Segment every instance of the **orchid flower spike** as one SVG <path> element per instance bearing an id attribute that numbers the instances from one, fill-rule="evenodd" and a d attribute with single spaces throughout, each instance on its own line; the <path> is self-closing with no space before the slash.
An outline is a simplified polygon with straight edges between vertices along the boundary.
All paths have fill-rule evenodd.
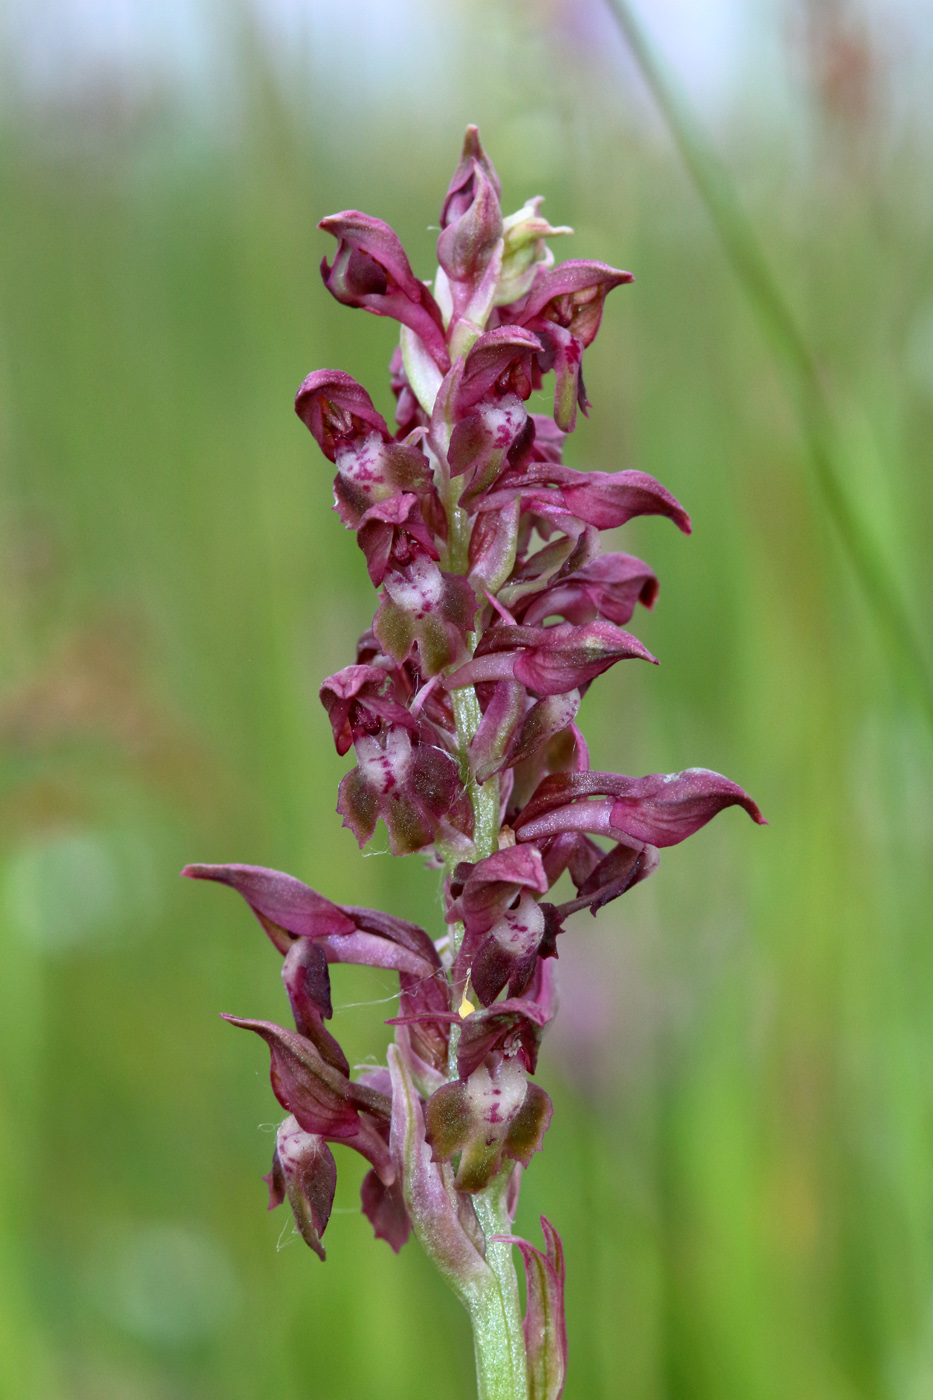
<path id="1" fill-rule="evenodd" d="M 563 465 L 563 443 L 588 405 L 582 359 L 597 337 L 609 293 L 633 281 L 629 272 L 577 258 L 556 265 L 548 240 L 573 233 L 544 219 L 539 195 L 503 215 L 501 182 L 472 125 L 442 204 L 437 268 L 428 282 L 417 277 L 396 233 L 380 219 L 349 209 L 320 221 L 338 247 L 320 266 L 325 287 L 340 303 L 400 322 L 399 344 L 389 367 L 398 410 L 391 428 L 362 386 L 342 370 L 315 370 L 298 388 L 296 412 L 335 471 L 333 507 L 359 544 L 376 597 L 373 620 L 345 667 L 324 680 L 320 691 L 338 754 L 353 760 L 340 784 L 336 809 L 362 848 L 383 823 L 393 855 L 421 852 L 443 874 L 444 923 L 437 936 L 393 914 L 333 902 L 293 876 L 249 865 L 190 865 L 183 875 L 230 886 L 244 899 L 277 953 L 293 1027 L 228 1014 L 225 1019 L 266 1042 L 273 1093 L 284 1112 L 267 1181 L 270 1209 L 288 1202 L 298 1233 L 323 1261 L 341 1148 L 366 1159 L 360 1206 L 377 1236 L 398 1252 L 413 1233 L 471 1315 L 481 1396 L 513 1400 L 560 1400 L 567 1368 L 563 1249 L 556 1229 L 543 1217 L 544 1250 L 511 1233 L 522 1175 L 545 1145 L 554 1106 L 536 1079 L 542 1038 L 556 1011 L 555 959 L 573 913 L 602 909 L 656 872 L 660 850 L 680 843 L 730 806 L 763 823 L 758 807 L 736 783 L 704 768 L 638 777 L 593 771 L 577 717 L 583 694 L 619 661 L 656 659 L 627 627 L 657 601 L 658 581 L 650 566 L 626 552 L 601 553 L 600 533 L 653 514 L 690 533 L 688 513 L 665 487 L 642 471 L 588 472 Z M 386 1065 L 355 1073 L 332 1031 L 331 970 L 341 964 L 375 966 L 399 981 Z M 529 413 L 528 401 L 554 372 L 552 414 Z M 527 1302 L 521 1314 L 513 1248 L 525 1266 Z"/>

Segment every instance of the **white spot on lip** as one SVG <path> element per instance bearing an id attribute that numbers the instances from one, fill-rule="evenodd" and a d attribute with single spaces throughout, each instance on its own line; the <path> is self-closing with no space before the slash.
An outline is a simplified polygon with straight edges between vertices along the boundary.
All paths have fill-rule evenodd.
<path id="1" fill-rule="evenodd" d="M 361 771 L 366 781 L 385 795 L 404 784 L 407 779 L 412 759 L 411 743 L 406 730 L 389 730 L 384 750 L 376 739 L 370 736 L 361 736 L 355 743 L 355 751 Z"/>
<path id="2" fill-rule="evenodd" d="M 432 561 L 422 556 L 417 556 L 408 567 L 408 576 L 393 573 L 387 576 L 385 584 L 387 592 L 398 606 L 420 617 L 437 609 L 443 598 L 444 581 L 440 571 Z"/>

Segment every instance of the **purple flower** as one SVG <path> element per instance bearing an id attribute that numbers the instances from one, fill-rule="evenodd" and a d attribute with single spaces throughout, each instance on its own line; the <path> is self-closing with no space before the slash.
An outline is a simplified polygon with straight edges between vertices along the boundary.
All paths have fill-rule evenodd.
<path id="1" fill-rule="evenodd" d="M 366 557 L 368 570 L 372 583 L 378 587 L 383 583 L 390 568 L 395 572 L 403 570 L 419 558 L 425 557 L 436 562 L 440 557 L 438 548 L 423 519 L 417 496 L 401 493 L 393 496 L 370 507 L 361 518 L 357 531 L 358 541 Z"/>
<path id="2" fill-rule="evenodd" d="M 322 259 L 321 274 L 325 284 L 336 300 L 346 305 L 365 309 L 376 315 L 393 317 L 416 333 L 442 371 L 446 371 L 449 361 L 441 314 L 429 290 L 415 278 L 398 237 L 385 222 L 354 210 L 349 210 L 322 219 L 318 226 L 338 238 L 338 247 L 332 266 Z"/>
<path id="3" fill-rule="evenodd" d="M 653 571 L 639 559 L 621 552 L 600 556 L 564 579 L 559 579 L 540 592 L 527 594 L 513 612 L 526 625 L 542 624 L 549 616 L 559 616 L 576 625 L 583 625 L 598 617 L 622 628 L 630 621 L 639 602 L 648 609 L 653 608 L 658 592 L 658 581 Z"/>
<path id="4" fill-rule="evenodd" d="M 503 326 L 487 332 L 478 338 L 467 355 L 455 400 L 457 416 L 462 416 L 488 396 L 498 399 L 513 395 L 523 402 L 529 397 L 535 385 L 535 364 L 542 348 L 539 337 L 519 326 Z"/>
<path id="5" fill-rule="evenodd" d="M 493 402 L 482 402 L 455 426 L 447 452 L 451 476 L 469 475 L 458 503 L 464 509 L 470 509 L 493 484 L 514 458 L 520 459 L 534 436 L 534 425 L 518 395 L 506 395 Z"/>
<path id="6" fill-rule="evenodd" d="M 472 629 L 477 605 L 475 595 L 469 581 L 461 576 L 441 571 L 424 555 L 415 555 L 406 566 L 387 572 L 384 578 L 384 593 L 373 624 L 375 634 L 385 651 L 399 663 L 405 662 L 417 648 L 419 669 L 424 676 L 433 676 L 468 655 L 467 637 Z"/>
<path id="7" fill-rule="evenodd" d="M 455 761 L 439 748 L 414 745 L 404 729 L 392 729 L 382 742 L 365 734 L 354 743 L 358 764 L 340 783 L 337 808 L 362 848 L 371 838 L 380 817 L 385 822 L 393 855 L 406 854 L 430 846 L 444 829 L 452 827 L 465 833 L 471 818 L 462 800 L 463 790 Z"/>
<path id="8" fill-rule="evenodd" d="M 574 430 L 578 405 L 585 413 L 589 406 L 582 380 L 583 350 L 591 344 L 599 329 L 605 297 L 612 288 L 633 280 L 632 275 L 597 262 L 571 260 L 549 271 L 541 272 L 528 293 L 517 306 L 504 310 L 504 315 L 538 334 L 544 348 L 540 366 L 545 372 L 553 368 L 556 376 L 554 420 L 565 433 Z"/>
<path id="9" fill-rule="evenodd" d="M 459 1079 L 436 1090 L 425 1105 L 425 1136 L 435 1162 L 446 1162 L 459 1153 L 460 1159 L 453 1182 L 458 1190 L 471 1192 L 482 1191 L 501 1168 L 506 1157 L 528 1167 L 533 1154 L 540 1150 L 553 1110 L 549 1096 L 540 1087 L 529 1082 L 523 1065 L 515 1058 L 502 1058 L 491 1066 L 481 1065 L 464 1081 Z"/>
<path id="10" fill-rule="evenodd" d="M 539 320 L 558 326 L 566 330 L 586 348 L 593 342 L 600 326 L 605 298 L 614 287 L 634 281 L 632 274 L 595 261 L 569 260 L 541 274 L 525 300 L 517 319 L 523 325 Z"/>
<path id="11" fill-rule="evenodd" d="M 529 986 L 540 958 L 555 953 L 554 942 L 558 926 L 548 914 L 552 907 L 536 902 L 530 894 L 523 893 L 514 907 L 508 908 L 492 926 L 485 938 L 464 943 L 455 971 L 461 976 L 467 976 L 481 1004 L 489 1007 L 507 985 L 510 998 L 520 997 Z"/>
<path id="12" fill-rule="evenodd" d="M 457 1048 L 457 1068 L 461 1080 L 467 1080 L 485 1062 L 500 1055 L 510 1058 L 517 1057 L 530 1075 L 535 1073 L 543 1028 L 551 1018 L 551 1012 L 531 999 L 510 998 L 476 1011 L 464 1020 Z"/>
<path id="13" fill-rule="evenodd" d="M 488 932 L 524 890 L 539 893 L 547 892 L 548 883 L 539 852 L 532 846 L 504 848 L 474 865 L 464 862 L 456 867 L 450 885 L 450 902 L 446 918 L 448 922 L 463 920 L 468 935 L 474 937 Z"/>
<path id="14" fill-rule="evenodd" d="M 320 698 L 332 725 L 337 753 L 345 755 L 356 740 L 364 735 L 378 735 L 385 726 L 401 726 L 415 731 L 418 727 L 408 708 L 393 697 L 391 676 L 381 668 L 369 665 L 350 665 L 325 680 L 320 687 Z"/>

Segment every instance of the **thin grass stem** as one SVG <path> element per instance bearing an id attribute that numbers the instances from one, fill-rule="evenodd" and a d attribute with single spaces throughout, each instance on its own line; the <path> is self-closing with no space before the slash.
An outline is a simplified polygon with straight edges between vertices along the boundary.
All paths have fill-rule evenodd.
<path id="1" fill-rule="evenodd" d="M 790 383 L 818 492 L 894 661 L 902 684 L 916 695 L 933 727 L 933 682 L 929 662 L 897 580 L 884 551 L 850 499 L 838 466 L 841 451 L 835 414 L 820 366 L 771 268 L 726 167 L 683 94 L 677 88 L 626 0 L 605 0 L 661 112 L 736 275 L 754 309 L 768 341 Z"/>

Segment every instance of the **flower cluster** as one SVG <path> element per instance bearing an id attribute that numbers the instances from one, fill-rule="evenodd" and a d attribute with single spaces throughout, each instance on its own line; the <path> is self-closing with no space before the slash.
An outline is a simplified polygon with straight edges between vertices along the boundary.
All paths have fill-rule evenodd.
<path id="1" fill-rule="evenodd" d="M 651 567 L 627 553 L 600 553 L 600 533 L 644 514 L 662 515 L 689 533 L 689 517 L 668 490 L 643 472 L 576 471 L 562 464 L 562 443 L 588 405 L 582 373 L 583 354 L 597 334 L 607 293 L 632 277 L 603 263 L 573 260 L 555 266 L 548 239 L 571 231 L 549 226 L 536 199 L 504 218 L 497 175 L 471 127 L 442 208 L 434 291 L 415 277 L 398 237 L 385 222 L 351 210 L 323 219 L 321 227 L 338 239 L 333 261 L 321 264 L 325 285 L 338 301 L 401 322 L 400 344 L 390 364 L 397 419 L 390 428 L 362 386 L 341 370 L 317 370 L 300 386 L 295 409 L 335 469 L 335 509 L 357 539 L 380 601 L 353 663 L 325 680 L 320 692 L 340 755 L 354 751 L 356 764 L 340 784 L 338 810 L 362 847 L 383 820 L 394 855 L 423 851 L 445 870 L 446 934 L 436 941 L 402 918 L 332 903 L 291 876 L 250 866 L 190 866 L 185 874 L 227 883 L 245 897 L 278 951 L 296 1029 L 228 1017 L 262 1036 L 271 1050 L 273 1091 L 286 1110 L 268 1183 L 273 1207 L 288 1197 L 300 1232 L 319 1254 L 336 1184 L 331 1142 L 353 1147 L 368 1160 L 361 1203 L 377 1234 L 399 1250 L 411 1227 L 469 1306 L 497 1272 L 490 1255 L 519 1243 L 529 1279 L 524 1338 L 533 1395 L 557 1396 L 563 1384 L 562 1259 L 557 1232 L 545 1221 L 545 1253 L 503 1232 L 515 1210 L 520 1172 L 540 1148 L 551 1116 L 550 1097 L 533 1081 L 542 1032 L 555 1011 L 552 967 L 568 915 L 586 907 L 595 912 L 654 872 L 661 848 L 677 844 L 733 803 L 763 820 L 744 790 L 705 769 L 637 778 L 592 771 L 576 713 L 592 681 L 618 661 L 655 659 L 627 628 L 638 606 L 652 608 L 659 588 Z M 326 1023 L 331 1014 L 329 964 L 344 962 L 389 969 L 399 976 L 400 1005 L 387 1067 L 354 1077 Z M 553 415 L 528 411 L 528 400 L 554 371 Z M 490 1233 L 478 1200 L 493 1192 L 501 1205 L 499 1234 Z M 576 893 L 558 902 L 547 897 L 565 873 Z"/>

